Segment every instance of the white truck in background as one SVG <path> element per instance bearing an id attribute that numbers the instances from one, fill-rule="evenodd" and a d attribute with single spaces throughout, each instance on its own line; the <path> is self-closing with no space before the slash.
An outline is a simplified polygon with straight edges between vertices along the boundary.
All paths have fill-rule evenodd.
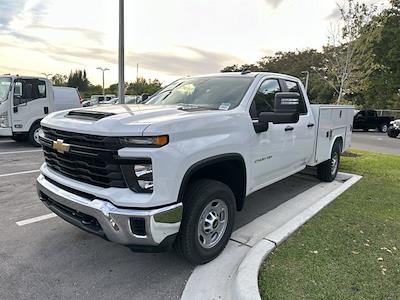
<path id="1" fill-rule="evenodd" d="M 46 78 L 20 76 L 0 76 L 0 136 L 6 136 L 11 137 L 17 141 L 29 140 L 30 143 L 35 146 L 40 146 L 39 136 L 40 130 L 40 121 L 47 115 L 52 112 L 81 107 L 79 92 L 75 88 L 61 87 L 56 87 Z"/>
<path id="2" fill-rule="evenodd" d="M 166 87 L 143 104 L 100 106 L 51 114 L 42 121 L 43 134 L 40 138 L 45 158 L 37 184 L 38 196 L 46 206 L 60 217 L 84 230 L 137 251 L 147 251 L 173 245 L 190 263 L 201 264 L 211 261 L 224 249 L 232 233 L 236 213 L 243 209 L 248 195 L 311 166 L 316 166 L 318 176 L 322 181 L 334 181 L 338 171 L 341 153 L 348 149 L 351 142 L 354 108 L 350 106 L 311 105 L 300 79 L 281 74 L 244 72 L 218 74 L 183 78 Z"/>

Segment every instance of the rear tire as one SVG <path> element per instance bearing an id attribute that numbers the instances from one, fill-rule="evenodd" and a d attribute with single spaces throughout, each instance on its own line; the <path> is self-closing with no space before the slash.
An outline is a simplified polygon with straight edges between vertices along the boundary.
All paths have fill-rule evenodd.
<path id="1" fill-rule="evenodd" d="M 191 263 L 197 265 L 209 262 L 218 256 L 223 250 L 228 242 L 232 232 L 235 219 L 236 208 L 235 196 L 229 187 L 223 183 L 213 180 L 204 179 L 191 183 L 186 194 L 185 192 L 183 215 L 180 231 L 175 242 L 175 247 L 178 253 Z"/>
<path id="2" fill-rule="evenodd" d="M 319 179 L 326 182 L 330 182 L 334 181 L 337 175 L 340 163 L 341 147 L 339 142 L 335 142 L 335 143 L 332 150 L 331 157 L 330 159 L 322 163 L 317 166 L 317 175 Z"/>
<path id="3" fill-rule="evenodd" d="M 35 147 L 41 147 L 40 141 L 39 138 L 40 131 L 42 130 L 40 124 L 41 123 L 35 123 L 31 128 L 28 134 L 28 138 L 31 145 Z"/>

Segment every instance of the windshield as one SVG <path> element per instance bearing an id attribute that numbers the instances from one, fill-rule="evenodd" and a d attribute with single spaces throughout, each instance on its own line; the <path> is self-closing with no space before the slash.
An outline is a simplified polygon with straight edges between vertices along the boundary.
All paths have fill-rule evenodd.
<path id="1" fill-rule="evenodd" d="M 162 90 L 150 99 L 146 104 L 169 105 L 179 105 L 193 107 L 201 107 L 224 110 L 228 110 L 233 109 L 238 106 L 254 79 L 247 77 L 218 77 L 214 76 L 212 77 L 186 78 L 176 81 Z"/>
<path id="2" fill-rule="evenodd" d="M 11 78 L 1 77 L 0 78 L 0 102 L 7 100 L 9 91 L 10 90 L 11 82 Z"/>

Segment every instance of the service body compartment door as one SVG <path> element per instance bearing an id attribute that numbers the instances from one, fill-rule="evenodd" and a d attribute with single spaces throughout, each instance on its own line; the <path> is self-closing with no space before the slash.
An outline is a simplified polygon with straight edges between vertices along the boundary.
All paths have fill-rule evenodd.
<path id="1" fill-rule="evenodd" d="M 350 106 L 328 105 L 312 105 L 313 112 L 314 116 L 318 123 L 317 128 L 316 139 L 314 149 L 314 159 L 309 165 L 315 165 L 325 161 L 330 158 L 332 145 L 335 139 L 340 136 L 343 140 L 343 151 L 349 148 L 351 141 L 351 135 L 353 120 L 353 114 L 354 108 Z"/>
<path id="2" fill-rule="evenodd" d="M 332 110 L 328 109 L 318 109 L 317 114 L 313 114 L 318 117 L 318 123 L 316 139 L 315 152 L 315 163 L 320 163 L 328 159 L 329 159 L 330 148 L 331 140 L 330 138 L 332 126 Z"/>

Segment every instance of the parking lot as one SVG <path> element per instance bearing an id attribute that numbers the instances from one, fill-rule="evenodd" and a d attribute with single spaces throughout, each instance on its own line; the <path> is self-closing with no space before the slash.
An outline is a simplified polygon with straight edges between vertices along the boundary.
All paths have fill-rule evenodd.
<path id="1" fill-rule="evenodd" d="M 0 217 L 0 299 L 89 298 L 116 298 L 133 297 L 137 299 L 179 299 L 187 281 L 194 268 L 181 259 L 172 251 L 154 254 L 133 253 L 127 248 L 108 242 L 84 232 L 56 217 L 38 200 L 35 188 L 35 180 L 39 173 L 38 170 L 44 159 L 41 150 L 25 144 L 19 144 L 9 139 L 1 138 L 0 143 L 0 204 L 2 213 Z M 296 175 L 250 196 L 244 211 L 237 215 L 236 229 L 241 227 L 300 193 L 317 184 L 318 180 L 308 175 Z"/>
<path id="2" fill-rule="evenodd" d="M 387 137 L 387 134 L 376 131 L 371 131 L 367 132 L 354 132 L 352 139 L 352 147 L 356 149 L 389 154 L 395 154 L 400 155 L 400 140 L 399 136 L 397 139 Z"/>
<path id="3" fill-rule="evenodd" d="M 181 259 L 172 251 L 154 254 L 133 253 L 129 249 L 108 242 L 84 232 L 56 217 L 38 200 L 35 189 L 35 180 L 39 173 L 38 170 L 43 161 L 41 150 L 25 144 L 20 144 L 3 137 L 0 141 L 0 204 L 2 213 L 0 217 L 0 299 L 65 298 L 114 298 L 133 297 L 137 299 L 179 299 L 187 281 L 194 268 Z M 308 175 L 296 175 L 254 194 L 249 197 L 244 211 L 237 215 L 236 229 L 248 223 L 317 184 L 318 180 Z M 393 151 L 392 147 L 399 151 L 399 140 L 389 139 L 381 133 L 354 133 L 353 145 L 361 149 L 384 152 Z"/>

